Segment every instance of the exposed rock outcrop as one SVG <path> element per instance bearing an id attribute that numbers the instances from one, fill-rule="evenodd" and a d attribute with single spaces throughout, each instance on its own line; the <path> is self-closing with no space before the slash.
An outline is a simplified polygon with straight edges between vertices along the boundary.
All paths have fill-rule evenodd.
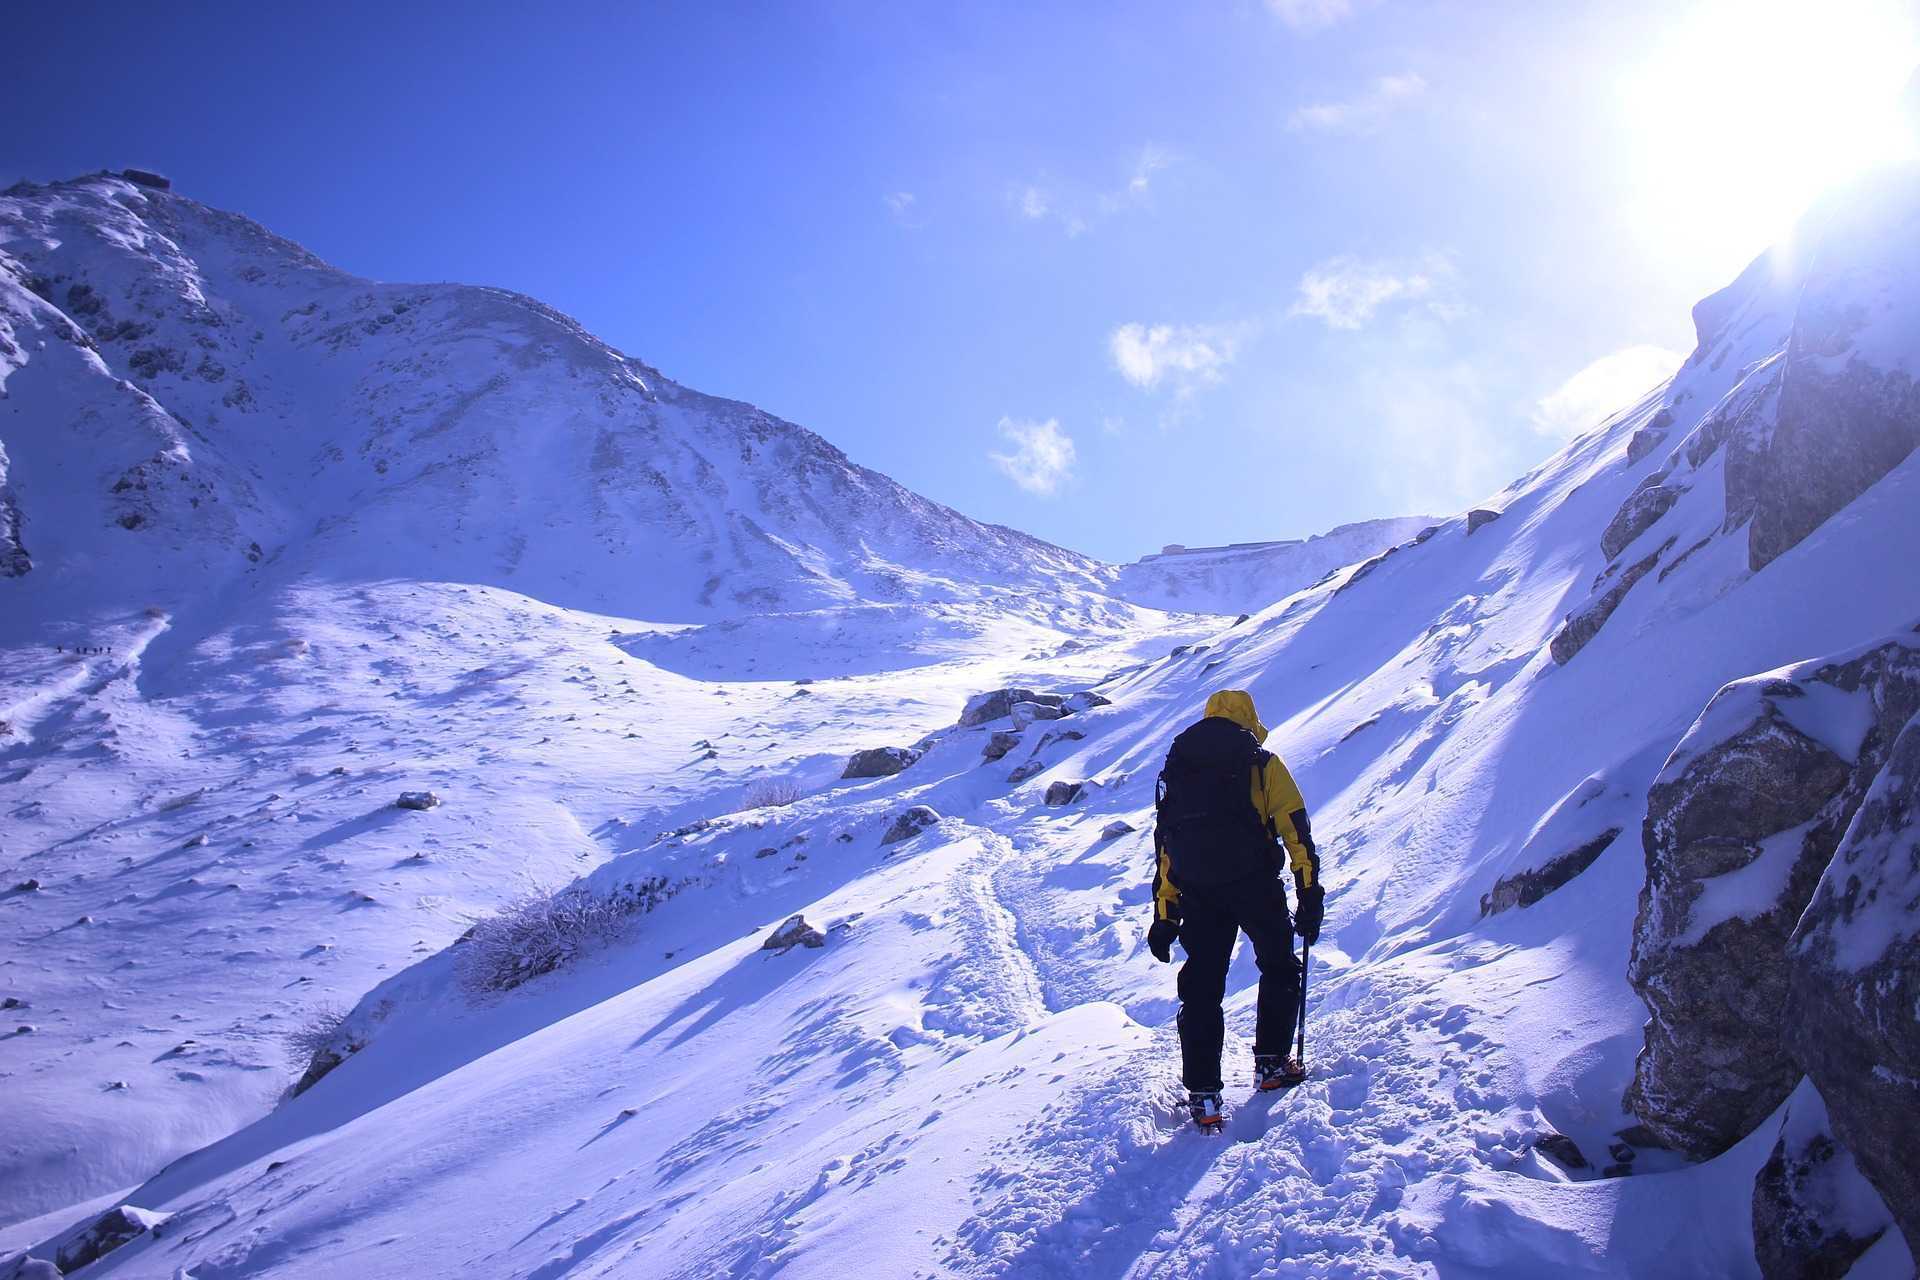
<path id="1" fill-rule="evenodd" d="M 881 838 L 881 845 L 889 845 L 906 840 L 937 824 L 941 815 L 929 805 L 916 805 L 899 814 L 889 826 Z"/>
<path id="2" fill-rule="evenodd" d="M 1790 976 L 1785 1019 L 1789 1049 L 1825 1098 L 1833 1129 L 1886 1202 L 1909 1242 L 1920 1240 L 1920 1025 L 1914 1011 L 1920 1007 L 1920 717 L 1906 723 L 1800 920 L 1790 948 Z"/>
<path id="3" fill-rule="evenodd" d="M 164 1223 L 171 1215 L 147 1210 L 131 1205 L 121 1205 L 106 1212 L 58 1248 L 55 1260 L 62 1272 L 76 1271 Z"/>
<path id="4" fill-rule="evenodd" d="M 1474 508 L 1467 513 L 1467 527 L 1466 531 L 1469 536 L 1476 532 L 1481 528 L 1499 519 L 1503 513 L 1497 510 L 1481 508 Z"/>
<path id="5" fill-rule="evenodd" d="M 1063 806 L 1073 804 L 1083 796 L 1085 784 L 1078 782 L 1068 782 L 1063 780 L 1051 783 L 1044 795 L 1044 803 L 1050 806 Z"/>
<path id="6" fill-rule="evenodd" d="M 879 778 L 896 775 L 921 759 L 921 753 L 913 749 L 889 746 L 858 750 L 850 756 L 841 776 L 842 780 Z"/>
<path id="7" fill-rule="evenodd" d="M 1699 1159 L 1720 1153 L 1760 1125 L 1791 1093 L 1803 1070 L 1787 1046 L 1788 939 L 1900 729 L 1920 707 L 1920 638 L 1908 634 L 1838 660 L 1806 664 L 1737 682 L 1721 689 L 1683 739 L 1650 790 L 1643 834 L 1648 870 L 1634 932 L 1629 978 L 1652 1012 L 1626 1103 L 1661 1139 Z"/>
<path id="8" fill-rule="evenodd" d="M 1480 901 L 1481 915 L 1485 917 L 1518 907 L 1529 906 L 1567 883 L 1593 863 L 1621 833 L 1621 828 L 1615 827 L 1576 847 L 1551 858 L 1540 866 L 1502 877 Z"/>
<path id="9" fill-rule="evenodd" d="M 22 541 L 22 516 L 17 499 L 9 482 L 9 462 L 4 443 L 0 443 L 0 578 L 23 576 L 32 569 L 32 561 Z"/>
<path id="10" fill-rule="evenodd" d="M 1556 664 L 1564 665 L 1572 660 L 1599 632 L 1637 582 L 1653 569 L 1672 544 L 1671 539 L 1649 555 L 1621 572 L 1616 582 L 1605 592 L 1592 598 L 1580 609 L 1569 616 L 1550 642 L 1550 652 Z"/>
<path id="11" fill-rule="evenodd" d="M 1641 486 L 1624 503 L 1602 534 L 1601 545 L 1603 553 L 1609 561 L 1615 559 L 1671 509 L 1685 492 L 1681 487 L 1658 482 Z"/>
<path id="12" fill-rule="evenodd" d="M 1755 1257 L 1765 1280 L 1842 1280 L 1856 1261 L 1883 1233 L 1890 1221 L 1885 1206 L 1860 1173 L 1851 1155 L 1836 1143 L 1819 1093 L 1804 1085 L 1791 1101 L 1770 1158 L 1755 1177 L 1752 1204 Z"/>
<path id="13" fill-rule="evenodd" d="M 797 946 L 820 948 L 825 946 L 826 938 L 822 932 L 808 923 L 802 914 L 794 914 L 762 942 L 762 949 L 783 953 Z"/>

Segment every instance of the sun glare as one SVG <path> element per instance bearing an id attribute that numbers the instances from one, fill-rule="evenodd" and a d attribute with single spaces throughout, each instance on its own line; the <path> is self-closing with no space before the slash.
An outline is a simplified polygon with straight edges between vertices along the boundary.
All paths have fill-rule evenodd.
<path id="1" fill-rule="evenodd" d="M 1709 0 L 1677 14 L 1623 86 L 1631 125 L 1628 140 L 1643 188 L 1632 209 L 1639 231 L 1655 252 L 1672 259 L 1728 272 L 1789 233 L 1794 220 L 1822 190 L 1855 174 L 1920 153 L 1907 100 L 1908 87 L 1920 62 L 1920 37 L 1909 5 L 1891 0 Z"/>

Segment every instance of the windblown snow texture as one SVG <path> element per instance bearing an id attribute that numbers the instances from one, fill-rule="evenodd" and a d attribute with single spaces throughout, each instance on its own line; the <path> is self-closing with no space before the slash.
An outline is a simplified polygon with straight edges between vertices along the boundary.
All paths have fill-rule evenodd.
<path id="1" fill-rule="evenodd" d="M 1754 274 L 1702 309 L 1702 350 L 1673 380 L 1467 514 L 1426 526 L 1247 618 L 1165 615 L 1115 596 L 1129 576 L 921 502 L 772 419 L 679 389 L 522 298 L 353 282 L 241 221 L 108 179 L 12 194 L 0 217 L 32 330 L 0 410 L 32 571 L 6 582 L 6 877 L 4 978 L 30 1031 L 0 1042 L 11 1113 L 0 1204 L 1 1244 L 45 1257 L 112 1203 L 172 1216 L 95 1263 L 97 1275 L 957 1275 L 1588 1276 L 1755 1274 L 1755 1181 L 1822 1178 L 1809 1102 L 1701 1163 L 1655 1147 L 1623 1105 L 1648 1012 L 1627 981 L 1650 787 L 1715 693 L 1730 682 L 1878 640 L 1920 619 L 1920 460 L 1904 455 L 1861 486 L 1823 484 L 1755 550 L 1757 512 L 1795 487 L 1782 407 L 1815 323 L 1795 308 L 1909 252 L 1894 234 L 1852 246 L 1844 278 L 1812 256 L 1791 288 Z M 1217 687 L 1250 689 L 1312 807 L 1330 888 L 1307 1032 L 1314 1077 L 1281 1099 L 1251 1094 L 1252 957 L 1230 971 L 1227 1140 L 1193 1135 L 1177 1085 L 1172 974 L 1146 954 L 1153 779 L 1169 742 Z M 457 942 L 471 913 L 566 884 L 631 910 L 568 964 L 489 988 Z M 1822 327 L 1820 377 L 1850 378 L 1862 397 L 1911 377 L 1920 346 L 1883 290 L 1844 336 Z M 273 1101 L 310 1064 L 281 1050 L 290 1025 L 338 1061 L 296 1099 Z M 890 776 L 841 778 L 852 753 L 887 746 L 920 754 Z M 1912 1259 L 1889 1226 L 1855 1264 L 1891 1276 Z M 758 480 L 794 471 L 828 477 L 783 508 Z M 762 942 L 799 914 L 825 944 L 768 950 Z M 1907 226 L 1917 201 L 1882 188 L 1878 227 Z M 1846 1164 L 1849 1222 L 1884 1223 Z M 746 808 L 752 784 L 794 782 L 793 803 Z M 970 697 L 1005 688 L 997 718 L 959 724 Z M 84 330 L 70 292 L 81 283 L 107 300 Z M 1861 866 L 1905 845 L 1877 836 L 1851 847 Z M 116 477 L 159 454 L 141 489 L 113 493 Z M 398 809 L 401 791 L 433 790 L 439 807 Z"/>

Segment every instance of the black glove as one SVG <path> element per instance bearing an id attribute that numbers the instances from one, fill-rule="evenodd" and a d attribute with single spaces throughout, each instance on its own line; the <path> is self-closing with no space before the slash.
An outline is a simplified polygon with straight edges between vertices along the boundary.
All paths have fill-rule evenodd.
<path id="1" fill-rule="evenodd" d="M 1317 942 L 1324 915 L 1324 888 L 1320 881 L 1320 860 L 1316 853 L 1309 855 L 1312 872 L 1310 885 L 1303 885 L 1304 876 L 1296 872 L 1296 909 L 1294 915 L 1294 930 L 1309 945 Z"/>
<path id="2" fill-rule="evenodd" d="M 1151 927 L 1147 936 L 1149 950 L 1161 963 L 1172 963 L 1171 947 L 1179 937 L 1180 925 L 1172 920 L 1156 920 Z"/>

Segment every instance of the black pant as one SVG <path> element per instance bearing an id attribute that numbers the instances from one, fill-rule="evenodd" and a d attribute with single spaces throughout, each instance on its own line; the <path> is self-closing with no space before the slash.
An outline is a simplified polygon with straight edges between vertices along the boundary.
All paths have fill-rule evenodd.
<path id="1" fill-rule="evenodd" d="M 1293 951 L 1292 926 L 1281 882 L 1270 874 L 1246 878 L 1223 886 L 1180 886 L 1181 942 L 1187 954 L 1177 982 L 1180 1005 L 1178 1024 L 1182 1049 L 1184 1085 L 1192 1091 L 1219 1091 L 1222 1087 L 1220 1067 L 1225 1027 L 1222 1007 L 1228 971 L 1239 931 L 1244 931 L 1253 944 L 1260 974 L 1254 1054 L 1283 1055 L 1288 1052 L 1300 996 L 1300 965 Z"/>

